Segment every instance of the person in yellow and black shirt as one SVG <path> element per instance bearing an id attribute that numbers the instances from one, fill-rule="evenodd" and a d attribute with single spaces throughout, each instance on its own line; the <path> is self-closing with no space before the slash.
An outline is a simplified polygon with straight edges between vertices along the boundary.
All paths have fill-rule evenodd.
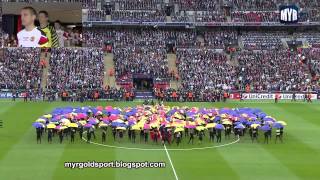
<path id="1" fill-rule="evenodd" d="M 53 26 L 49 24 L 49 15 L 47 11 L 39 11 L 38 16 L 39 21 L 40 25 L 40 29 L 45 33 L 49 40 L 48 43 L 42 45 L 41 47 L 59 47 L 59 40 L 56 32 L 54 27 Z"/>

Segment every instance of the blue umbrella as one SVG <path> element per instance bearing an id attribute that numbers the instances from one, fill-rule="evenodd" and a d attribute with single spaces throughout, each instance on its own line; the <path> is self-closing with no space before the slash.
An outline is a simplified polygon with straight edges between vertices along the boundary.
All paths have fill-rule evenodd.
<path id="1" fill-rule="evenodd" d="M 244 129 L 245 127 L 243 124 L 239 123 L 238 125 L 233 128 L 237 129 Z"/>
<path id="2" fill-rule="evenodd" d="M 215 129 L 224 129 L 224 126 L 221 124 L 217 124 L 215 127 Z"/>
<path id="3" fill-rule="evenodd" d="M 260 126 L 261 122 L 259 121 L 253 121 L 252 124 L 259 124 Z"/>
<path id="4" fill-rule="evenodd" d="M 220 116 L 219 116 L 215 116 L 214 121 L 216 122 L 222 119 L 221 118 Z"/>
<path id="5" fill-rule="evenodd" d="M 273 126 L 274 128 L 278 128 L 279 129 L 284 127 L 282 124 L 278 123 L 274 123 Z"/>
<path id="6" fill-rule="evenodd" d="M 114 109 L 109 113 L 114 114 L 120 114 L 121 112 L 121 111 L 117 109 Z"/>
<path id="7" fill-rule="evenodd" d="M 94 125 L 98 123 L 99 122 L 94 119 L 91 119 L 91 121 L 90 119 L 88 123 Z"/>
<path id="8" fill-rule="evenodd" d="M 271 130 L 271 129 L 269 125 L 265 125 L 259 128 L 262 129 L 260 130 L 267 131 Z"/>
<path id="9" fill-rule="evenodd" d="M 82 127 L 89 128 L 93 127 L 93 125 L 91 124 L 87 124 L 89 123 L 86 124 Z"/>
<path id="10" fill-rule="evenodd" d="M 124 127 L 127 125 L 124 123 L 117 122 L 113 122 L 112 121 L 111 126 L 118 127 Z"/>
<path id="11" fill-rule="evenodd" d="M 42 128 L 43 126 L 43 124 L 39 122 L 34 122 L 32 125 L 33 127 L 38 128 Z"/>

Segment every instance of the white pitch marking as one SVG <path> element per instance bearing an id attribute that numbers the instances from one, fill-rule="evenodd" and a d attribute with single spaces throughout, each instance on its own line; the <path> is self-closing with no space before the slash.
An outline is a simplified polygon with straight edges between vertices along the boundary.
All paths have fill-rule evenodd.
<path id="1" fill-rule="evenodd" d="M 167 157 L 168 157 L 170 163 L 175 176 L 175 179 L 178 180 L 180 179 L 178 177 L 176 171 L 174 167 L 170 156 L 165 144 L 163 144 L 164 148 L 166 152 Z"/>
<path id="2" fill-rule="evenodd" d="M 177 148 L 167 149 L 169 151 L 187 151 L 198 150 L 211 149 L 228 146 L 239 142 L 240 140 L 239 136 L 235 141 L 229 143 L 217 145 L 215 146 L 211 146 L 195 148 Z M 162 148 L 141 148 L 133 147 L 117 146 L 104 144 L 96 143 L 91 141 L 88 143 L 93 144 L 99 146 L 109 147 L 110 148 L 114 148 L 130 150 L 134 150 L 149 151 L 162 151 L 166 150 Z M 87 142 L 87 138 L 86 140 L 83 136 L 82 138 L 83 140 Z M 85 131 L 84 133 L 86 133 Z"/>

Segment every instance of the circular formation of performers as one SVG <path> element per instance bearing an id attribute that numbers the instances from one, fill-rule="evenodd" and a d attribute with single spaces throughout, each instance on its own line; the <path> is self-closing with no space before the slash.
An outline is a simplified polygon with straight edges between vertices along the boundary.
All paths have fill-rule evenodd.
<path id="1" fill-rule="evenodd" d="M 258 142 L 258 136 L 261 131 L 264 136 L 264 143 L 268 143 L 271 139 L 273 132 L 275 133 L 275 143 L 283 141 L 283 132 L 286 122 L 276 120 L 259 109 L 255 108 L 220 108 L 222 109 L 214 108 L 183 107 L 172 107 L 159 105 L 153 106 L 143 105 L 139 106 L 122 108 L 109 106 L 104 107 L 100 106 L 96 107 L 66 107 L 54 109 L 50 114 L 45 114 L 38 119 L 32 125 L 36 130 L 37 143 L 41 143 L 41 139 L 46 134 L 48 143 L 52 143 L 54 137 L 58 137 L 61 144 L 65 138 L 74 143 L 76 134 L 79 133 L 80 139 L 85 139 L 88 143 L 93 142 L 96 137 L 96 131 L 100 131 L 102 144 L 106 144 L 108 131 L 112 134 L 114 142 L 123 142 L 124 137 L 128 137 L 130 142 L 135 143 L 138 135 L 140 142 L 148 143 L 150 141 L 156 143 L 169 144 L 176 143 L 178 147 L 183 139 L 187 139 L 187 144 L 194 144 L 195 138 L 200 145 L 207 136 L 210 142 L 214 142 L 221 143 L 223 133 L 227 140 L 233 134 L 236 139 L 249 134 L 252 142 Z"/>

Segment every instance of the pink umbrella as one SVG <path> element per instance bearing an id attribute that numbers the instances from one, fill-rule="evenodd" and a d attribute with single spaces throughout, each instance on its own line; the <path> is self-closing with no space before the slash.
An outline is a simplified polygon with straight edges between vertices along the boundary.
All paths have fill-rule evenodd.
<path id="1" fill-rule="evenodd" d="M 144 124 L 144 129 L 150 129 L 150 124 Z"/>
<path id="2" fill-rule="evenodd" d="M 111 106 L 106 106 L 105 110 L 109 111 L 113 110 L 113 107 Z"/>
<path id="3" fill-rule="evenodd" d="M 103 117 L 102 120 L 105 121 L 109 121 L 109 117 Z"/>
<path id="4" fill-rule="evenodd" d="M 82 119 L 87 118 L 87 115 L 83 113 L 79 113 L 78 115 L 77 113 L 76 119 Z"/>
<path id="5" fill-rule="evenodd" d="M 194 125 L 186 125 L 188 126 L 184 126 L 189 129 L 193 129 L 197 127 Z"/>
<path id="6" fill-rule="evenodd" d="M 103 109 L 103 107 L 101 106 L 99 106 L 95 108 L 99 111 L 102 111 Z"/>
<path id="7" fill-rule="evenodd" d="M 109 116 L 109 120 L 113 121 L 119 118 L 119 116 L 114 114 L 113 114 Z"/>

